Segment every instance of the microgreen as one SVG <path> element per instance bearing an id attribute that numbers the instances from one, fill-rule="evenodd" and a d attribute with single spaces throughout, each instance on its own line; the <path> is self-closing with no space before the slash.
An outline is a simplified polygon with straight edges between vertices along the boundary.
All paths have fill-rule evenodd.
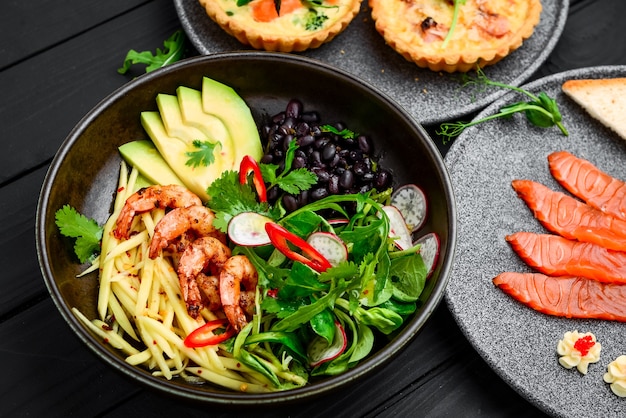
<path id="1" fill-rule="evenodd" d="M 206 167 L 213 163 L 215 160 L 214 152 L 216 147 L 221 145 L 219 142 L 213 143 L 206 141 L 195 140 L 191 143 L 198 151 L 186 152 L 185 155 L 190 158 L 184 163 L 188 166 L 195 167 L 203 166 Z"/>
<path id="2" fill-rule="evenodd" d="M 88 218 L 76 211 L 76 209 L 68 205 L 64 205 L 61 209 L 57 210 L 55 214 L 55 221 L 61 234 L 67 237 L 75 238 L 74 251 L 81 263 L 92 260 L 100 250 L 100 242 L 103 232 L 103 228 L 99 226 L 95 220 Z"/>
<path id="3" fill-rule="evenodd" d="M 568 136 L 568 132 L 562 123 L 562 117 L 555 99 L 549 97 L 545 92 L 541 92 L 536 95 L 524 89 L 499 82 L 490 80 L 480 69 L 477 69 L 477 79 L 467 79 L 463 86 L 471 84 L 483 84 L 512 90 L 522 94 L 530 98 L 530 101 L 522 101 L 510 104 L 500 108 L 499 112 L 480 119 L 469 122 L 460 121 L 441 124 L 438 131 L 435 132 L 444 138 L 444 143 L 459 135 L 468 127 L 476 125 L 480 123 L 499 118 L 509 117 L 516 113 L 524 113 L 528 121 L 537 127 L 548 128 L 556 125 L 565 136 Z"/>
<path id="4" fill-rule="evenodd" d="M 150 51 L 146 51 L 138 52 L 132 49 L 127 53 L 122 67 L 117 70 L 119 74 L 124 74 L 135 64 L 146 64 L 145 72 L 147 73 L 175 62 L 179 60 L 183 57 L 185 41 L 185 36 L 183 30 L 176 30 L 169 38 L 164 41 L 164 49 L 157 48 L 155 55 Z"/>

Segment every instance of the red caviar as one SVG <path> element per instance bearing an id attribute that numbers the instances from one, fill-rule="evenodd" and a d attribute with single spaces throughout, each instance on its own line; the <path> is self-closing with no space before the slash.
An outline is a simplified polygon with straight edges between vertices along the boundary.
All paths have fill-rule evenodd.
<path id="1" fill-rule="evenodd" d="M 587 335 L 580 338 L 575 342 L 574 347 L 577 350 L 581 353 L 581 356 L 586 356 L 589 352 L 589 351 L 595 344 L 591 335 Z"/>

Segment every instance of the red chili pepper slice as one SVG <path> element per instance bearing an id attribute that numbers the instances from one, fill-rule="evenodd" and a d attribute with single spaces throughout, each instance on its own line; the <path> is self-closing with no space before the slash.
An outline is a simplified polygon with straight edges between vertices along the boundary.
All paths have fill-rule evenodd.
<path id="1" fill-rule="evenodd" d="M 259 165 L 253 157 L 247 155 L 243 157 L 243 158 L 240 164 L 239 176 L 239 180 L 241 184 L 246 184 L 249 173 L 252 172 L 253 174 L 253 183 L 255 187 L 257 193 L 261 202 L 267 202 L 267 194 L 265 184 L 261 172 Z"/>
<path id="2" fill-rule="evenodd" d="M 230 338 L 235 334 L 235 330 L 229 323 L 227 319 L 219 319 L 210 321 L 196 329 L 187 336 L 184 341 L 184 345 L 191 348 L 201 347 L 218 344 Z M 224 332 L 220 334 L 214 334 L 211 332 L 219 328 L 225 328 Z"/>
<path id="3" fill-rule="evenodd" d="M 303 239 L 292 233 L 283 227 L 273 222 L 269 222 L 265 224 L 265 229 L 273 245 L 282 253 L 291 260 L 298 261 L 306 265 L 319 272 L 323 272 L 332 266 L 328 260 L 320 253 Z M 289 242 L 302 251 L 302 254 L 292 250 L 289 246 Z"/>

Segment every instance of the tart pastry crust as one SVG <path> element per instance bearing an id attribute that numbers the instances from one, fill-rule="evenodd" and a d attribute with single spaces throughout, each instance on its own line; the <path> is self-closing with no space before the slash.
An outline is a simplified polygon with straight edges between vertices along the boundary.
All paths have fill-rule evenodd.
<path id="1" fill-rule="evenodd" d="M 524 40 L 530 37 L 539 21 L 542 8 L 540 0 L 468 0 L 459 7 L 458 19 L 450 39 L 443 44 L 453 20 L 454 4 L 452 0 L 369 0 L 372 16 L 375 21 L 376 30 L 382 35 L 387 44 L 408 60 L 433 71 L 460 72 L 495 64 L 521 46 Z"/>
<path id="2" fill-rule="evenodd" d="M 345 29 L 358 13 L 361 5 L 361 0 L 324 0 L 320 3 L 308 0 L 281 1 L 281 15 L 270 17 L 267 11 L 271 9 L 274 14 L 274 0 L 254 0 L 244 5 L 238 6 L 236 0 L 199 0 L 209 16 L 214 21 L 225 31 L 245 45 L 249 45 L 256 49 L 262 49 L 270 51 L 295 52 L 317 47 L 331 40 Z M 261 18 L 259 10 L 263 7 L 266 11 Z"/>

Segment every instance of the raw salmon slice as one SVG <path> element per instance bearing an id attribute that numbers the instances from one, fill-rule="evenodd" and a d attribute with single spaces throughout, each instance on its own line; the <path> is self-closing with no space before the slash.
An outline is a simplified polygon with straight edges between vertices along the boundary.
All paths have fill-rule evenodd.
<path id="1" fill-rule="evenodd" d="M 591 206 L 613 216 L 626 220 L 626 183 L 600 170 L 593 164 L 566 151 L 559 151 L 548 155 L 549 168 L 552 175 L 566 190 L 583 200 Z"/>
<path id="2" fill-rule="evenodd" d="M 513 180 L 512 185 L 518 196 L 524 200 L 535 216 L 545 228 L 566 238 L 597 244 L 613 250 L 626 251 L 626 221 L 606 214 L 566 194 L 554 191 L 540 183 L 529 180 Z"/>
<path id="3" fill-rule="evenodd" d="M 553 277 L 538 273 L 526 273 L 504 272 L 494 278 L 493 283 L 506 293 L 518 301 L 537 311 L 550 315 L 571 318 L 599 319 L 626 322 L 626 285 L 611 283 L 604 283 L 581 277 L 569 276 Z"/>
<path id="4" fill-rule="evenodd" d="M 539 234 L 527 232 L 518 232 L 504 237 L 512 248 L 527 265 L 544 274 L 555 276 L 582 276 L 594 280 L 605 282 L 626 283 L 626 253 L 607 249 L 595 244 L 570 240 L 557 235 L 547 234 Z"/>

